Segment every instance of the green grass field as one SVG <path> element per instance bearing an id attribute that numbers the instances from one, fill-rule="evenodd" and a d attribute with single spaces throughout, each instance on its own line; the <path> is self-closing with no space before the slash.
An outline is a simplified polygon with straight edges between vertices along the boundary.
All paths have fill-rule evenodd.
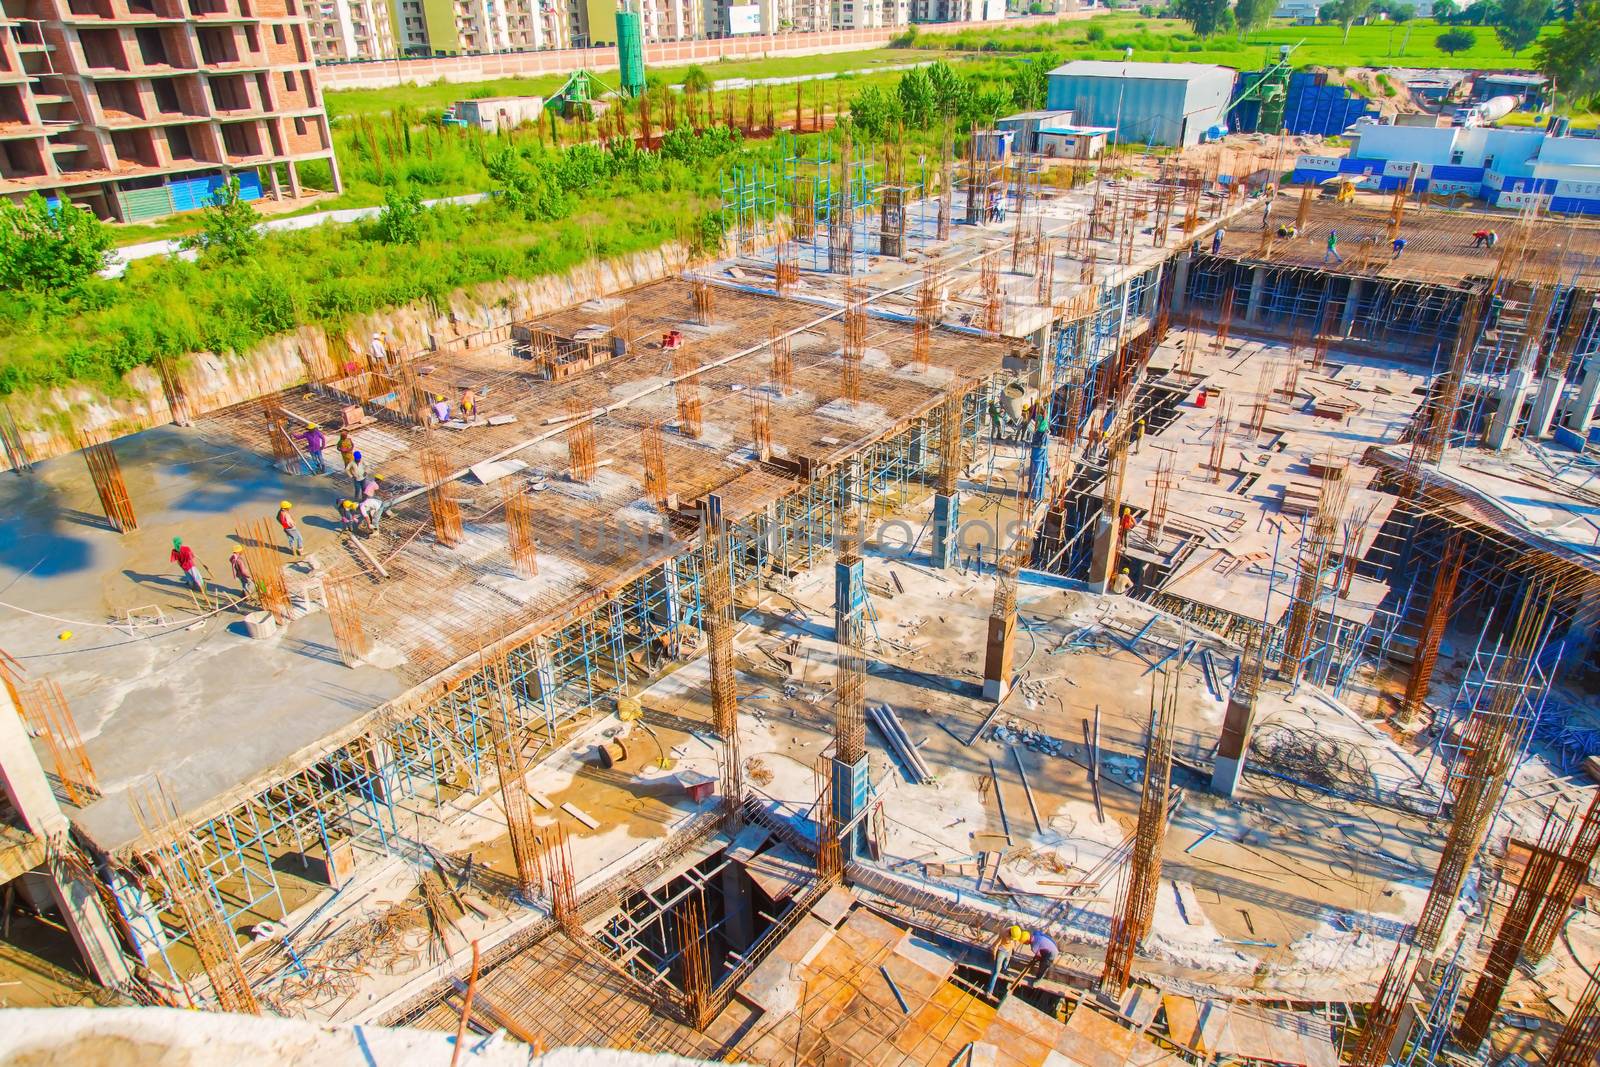
<path id="1" fill-rule="evenodd" d="M 1449 56 L 1434 46 L 1434 41 L 1446 28 L 1428 19 L 1415 19 L 1399 26 L 1387 23 L 1352 27 L 1347 42 L 1342 27 L 1335 25 L 1296 26 L 1280 21 L 1241 40 L 1237 34 L 1222 34 L 1200 40 L 1180 21 L 1117 13 L 1090 20 L 1073 20 L 1043 27 L 939 33 L 919 32 L 913 47 L 944 51 L 1057 52 L 1069 59 L 1121 59 L 1123 47 L 1133 47 L 1135 61 L 1214 63 L 1257 70 L 1269 56 L 1275 61 L 1280 44 L 1298 45 L 1293 57 L 1294 66 L 1370 66 L 1433 67 L 1460 69 L 1517 69 L 1531 66 L 1531 48 L 1514 57 L 1500 45 L 1491 28 L 1470 28 L 1478 40 L 1472 49 Z M 1103 32 L 1104 40 L 1089 41 L 1090 32 Z"/>
<path id="2" fill-rule="evenodd" d="M 408 84 L 393 88 L 364 90 L 330 90 L 325 93 L 328 114 L 334 121 L 351 116 L 381 114 L 402 106 L 422 110 L 442 110 L 459 99 L 511 95 L 548 95 L 562 85 L 565 75 L 549 75 L 527 78 L 509 78 L 466 84 L 436 83 L 424 85 Z M 803 56 L 777 56 L 759 60 L 712 62 L 701 66 L 711 79 L 796 77 L 846 73 L 869 74 L 875 69 L 936 59 L 938 49 L 929 54 L 899 49 L 878 49 Z M 671 84 L 680 84 L 689 66 L 651 68 L 649 72 Z M 616 80 L 614 71 L 596 75 L 602 82 L 614 87 Z M 781 99 L 782 87 L 776 87 Z"/>

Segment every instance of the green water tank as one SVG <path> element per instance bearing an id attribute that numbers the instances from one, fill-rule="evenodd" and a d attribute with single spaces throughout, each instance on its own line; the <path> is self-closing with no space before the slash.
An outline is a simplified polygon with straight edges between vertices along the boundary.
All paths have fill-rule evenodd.
<path id="1" fill-rule="evenodd" d="M 642 33 L 642 19 L 639 12 L 619 10 L 616 14 L 616 25 L 621 87 L 624 94 L 634 98 L 643 93 L 646 87 Z"/>

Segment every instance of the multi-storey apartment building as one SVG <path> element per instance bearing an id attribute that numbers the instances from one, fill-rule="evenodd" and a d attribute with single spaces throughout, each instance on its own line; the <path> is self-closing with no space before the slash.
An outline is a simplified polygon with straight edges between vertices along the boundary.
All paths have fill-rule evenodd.
<path id="1" fill-rule="evenodd" d="M 341 186 L 300 0 L 0 0 L 0 194 L 17 200 L 34 191 L 88 206 L 102 217 L 133 221 L 205 205 L 211 190 L 235 175 L 248 196 L 281 189 L 280 172 L 292 195 L 301 192 L 300 165 L 323 160 L 337 189 Z"/>
<path id="2" fill-rule="evenodd" d="M 372 0 L 374 5 L 383 4 L 393 11 L 394 39 L 402 56 L 425 56 L 504 52 L 571 47 L 576 25 L 567 0 Z M 366 54 L 355 58 L 375 59 L 387 57 Z"/>
<path id="3" fill-rule="evenodd" d="M 312 0 L 306 11 L 313 56 L 317 62 L 328 62 L 392 58 L 398 54 L 397 33 L 393 10 L 388 0 Z"/>

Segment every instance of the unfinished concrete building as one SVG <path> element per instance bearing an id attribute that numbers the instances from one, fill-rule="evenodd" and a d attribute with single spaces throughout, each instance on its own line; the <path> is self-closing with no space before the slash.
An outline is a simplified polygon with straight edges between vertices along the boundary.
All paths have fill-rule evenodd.
<path id="1" fill-rule="evenodd" d="M 959 150 L 924 177 L 828 141 L 771 177 L 728 185 L 729 258 L 515 324 L 455 322 L 426 336 L 364 342 L 344 375 L 45 463 L 2 487 L 16 527 L 0 642 L 33 749 L 16 730 L 2 762 L 34 766 L 16 835 L 34 900 L 51 886 L 111 982 L 164 1003 L 511 1036 L 536 1049 L 595 1045 L 757 1063 L 1442 1062 L 1522 1049 L 1574 1064 L 1593 1054 L 1595 922 L 1583 906 L 1600 822 L 1582 764 L 1595 750 L 1593 415 L 1600 373 L 1592 264 L 1600 231 L 1564 220 L 1478 217 L 1398 198 L 1349 205 L 1249 187 L 1262 159 L 1210 149 L 1127 178 L 1023 157 L 1001 164 Z M 174 536 L 198 554 L 196 589 L 166 561 Z M 306 554 L 285 556 L 275 513 L 287 500 Z M 340 427 L 363 458 L 352 478 L 335 448 Z M 1472 247 L 1484 224 L 1503 233 L 1495 250 Z M 1544 1028 L 1506 1026 L 1508 1003 Z M 250 578 L 228 578 L 233 547 Z"/>

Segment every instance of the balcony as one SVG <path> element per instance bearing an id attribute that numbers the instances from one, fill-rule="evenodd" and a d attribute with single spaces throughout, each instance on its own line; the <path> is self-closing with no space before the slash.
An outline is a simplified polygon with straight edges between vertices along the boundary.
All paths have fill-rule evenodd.
<path id="1" fill-rule="evenodd" d="M 84 68 L 90 72 L 107 71 L 129 72 L 130 66 L 121 33 L 114 29 L 79 29 L 77 33 L 84 60 Z"/>

